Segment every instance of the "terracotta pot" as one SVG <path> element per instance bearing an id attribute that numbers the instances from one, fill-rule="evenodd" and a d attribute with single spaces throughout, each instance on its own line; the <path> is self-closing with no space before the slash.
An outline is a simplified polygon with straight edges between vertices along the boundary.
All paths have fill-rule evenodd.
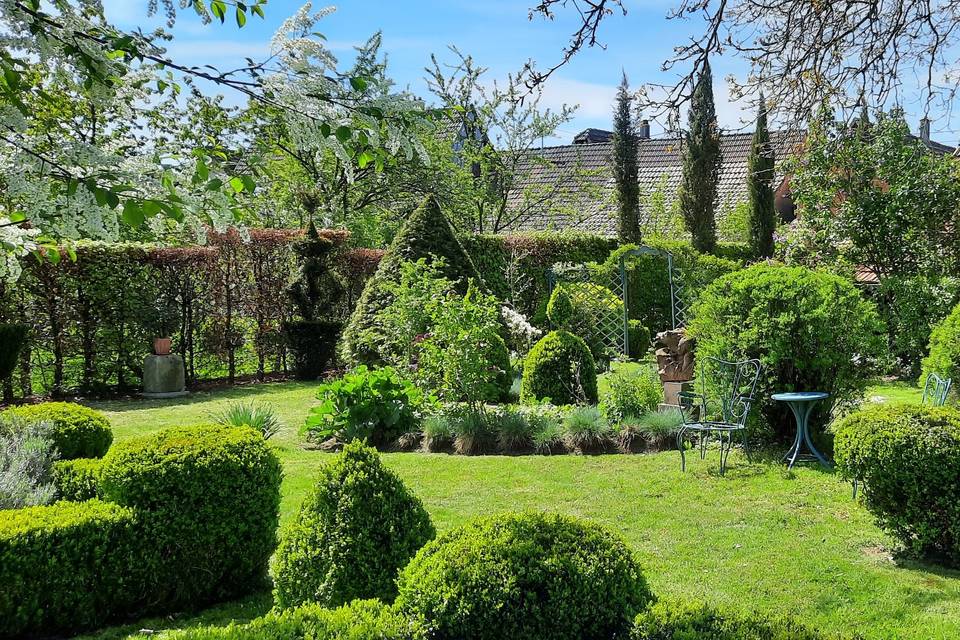
<path id="1" fill-rule="evenodd" d="M 154 339 L 153 344 L 153 350 L 155 355 L 169 355 L 171 348 L 171 337 L 159 337 Z"/>

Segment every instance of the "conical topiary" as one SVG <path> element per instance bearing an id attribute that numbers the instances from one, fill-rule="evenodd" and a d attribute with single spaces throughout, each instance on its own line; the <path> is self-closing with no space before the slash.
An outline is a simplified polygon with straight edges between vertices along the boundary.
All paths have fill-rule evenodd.
<path id="1" fill-rule="evenodd" d="M 418 209 L 414 211 L 401 228 L 381 261 L 375 274 L 367 283 L 343 334 L 340 349 L 341 358 L 349 365 L 368 364 L 378 365 L 381 360 L 377 338 L 380 333 L 378 316 L 393 300 L 385 284 L 399 281 L 401 263 L 424 258 L 428 260 L 442 258 L 444 262 L 443 276 L 456 283 L 460 293 L 465 294 L 470 280 L 483 284 L 482 280 L 472 260 L 459 240 L 452 226 L 441 210 L 439 204 L 433 196 L 428 196 Z"/>

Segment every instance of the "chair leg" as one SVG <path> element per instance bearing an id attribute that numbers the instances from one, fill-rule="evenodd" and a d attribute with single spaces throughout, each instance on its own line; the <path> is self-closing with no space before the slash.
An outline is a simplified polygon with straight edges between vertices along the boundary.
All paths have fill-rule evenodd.
<path id="1" fill-rule="evenodd" d="M 852 499 L 856 500 L 858 492 L 858 480 L 854 479 L 852 485 L 853 483 Z"/>
<path id="2" fill-rule="evenodd" d="M 710 431 L 700 431 L 700 454 L 701 460 L 705 460 L 706 451 L 709 441 Z"/>
<path id="3" fill-rule="evenodd" d="M 685 473 L 685 464 L 684 429 L 681 428 L 678 432 L 677 437 L 677 442 L 678 448 L 680 452 L 681 458 L 681 471 Z"/>
<path id="4" fill-rule="evenodd" d="M 725 473 L 727 461 L 732 444 L 732 437 L 729 432 L 725 434 L 721 433 L 719 437 L 720 449 L 720 474 L 724 475 Z M 724 441 L 726 438 L 726 444 Z"/>
<path id="5" fill-rule="evenodd" d="M 742 429 L 742 433 L 743 447 L 747 461 L 752 463 L 752 460 L 749 447 L 747 434 L 746 429 Z"/>

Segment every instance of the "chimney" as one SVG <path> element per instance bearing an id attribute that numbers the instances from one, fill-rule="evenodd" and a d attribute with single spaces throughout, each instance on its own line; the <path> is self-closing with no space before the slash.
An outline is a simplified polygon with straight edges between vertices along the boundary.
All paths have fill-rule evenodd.
<path id="1" fill-rule="evenodd" d="M 650 139 L 650 127 L 649 120 L 645 119 L 640 122 L 638 129 L 638 137 L 641 139 Z"/>
<path id="2" fill-rule="evenodd" d="M 919 129 L 920 135 L 920 139 L 926 144 L 930 144 L 930 120 L 925 117 L 920 120 Z"/>

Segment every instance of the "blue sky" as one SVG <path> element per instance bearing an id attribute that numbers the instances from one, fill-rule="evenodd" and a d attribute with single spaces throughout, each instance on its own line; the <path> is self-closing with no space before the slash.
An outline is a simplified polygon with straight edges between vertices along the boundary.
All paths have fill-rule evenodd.
<path id="1" fill-rule="evenodd" d="M 427 94 L 423 76 L 431 53 L 437 53 L 441 60 L 453 60 L 447 48 L 452 43 L 490 69 L 490 79 L 503 78 L 532 58 L 543 68 L 557 62 L 574 26 L 573 16 L 561 12 L 556 21 L 528 20 L 528 10 L 535 0 L 344 0 L 336 4 L 337 11 L 318 25 L 335 54 L 343 61 L 350 60 L 353 47 L 367 39 L 375 30 L 382 30 L 391 74 L 398 84 L 422 96 Z M 583 51 L 548 81 L 542 104 L 555 108 L 563 104 L 580 105 L 573 121 L 563 126 L 555 142 L 568 142 L 576 132 L 588 127 L 610 128 L 613 97 L 623 68 L 635 87 L 645 82 L 667 82 L 672 79 L 659 68 L 674 46 L 688 37 L 695 25 L 665 19 L 671 0 L 627 0 L 628 15 L 612 15 L 603 26 L 602 39 L 607 48 Z M 225 24 L 204 25 L 190 11 L 182 11 L 173 32 L 175 38 L 168 51 L 178 61 L 193 64 L 212 64 L 222 69 L 240 66 L 245 57 L 262 58 L 268 54 L 270 38 L 282 21 L 304 4 L 297 0 L 270 0 L 265 7 L 266 20 L 253 17 L 242 30 L 231 19 Z M 730 102 L 724 79 L 729 73 L 742 74 L 745 65 L 734 59 L 713 60 L 717 109 L 722 128 L 742 128 L 747 106 Z M 146 0 L 102 0 L 109 18 L 120 27 L 154 27 L 163 20 L 146 18 Z M 955 145 L 958 134 L 951 132 L 951 122 L 934 117 L 932 138 Z M 919 117 L 907 103 L 908 119 L 914 131 Z M 326 6 L 329 2 L 314 2 L 314 10 Z"/>

